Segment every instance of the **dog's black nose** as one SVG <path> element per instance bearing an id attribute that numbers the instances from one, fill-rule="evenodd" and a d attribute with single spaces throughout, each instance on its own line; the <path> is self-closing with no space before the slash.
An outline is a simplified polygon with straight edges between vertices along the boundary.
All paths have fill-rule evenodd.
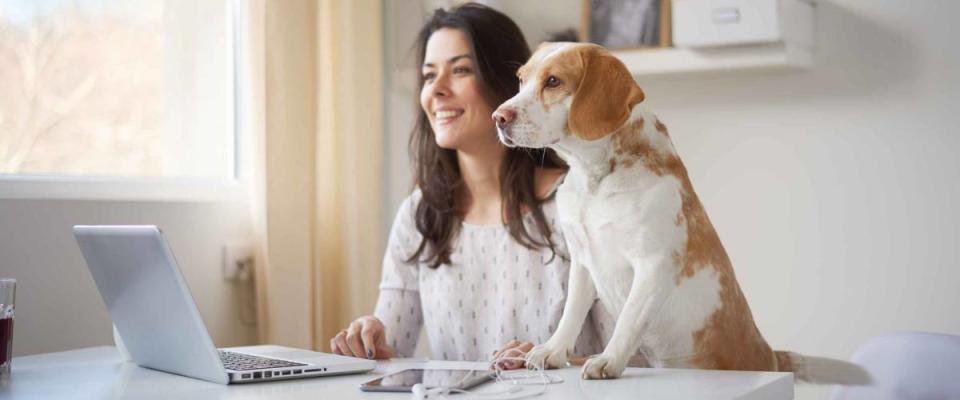
<path id="1" fill-rule="evenodd" d="M 494 112 L 492 116 L 496 123 L 498 128 L 503 129 L 507 127 L 513 122 L 515 115 L 515 111 L 509 108 L 501 107 Z"/>

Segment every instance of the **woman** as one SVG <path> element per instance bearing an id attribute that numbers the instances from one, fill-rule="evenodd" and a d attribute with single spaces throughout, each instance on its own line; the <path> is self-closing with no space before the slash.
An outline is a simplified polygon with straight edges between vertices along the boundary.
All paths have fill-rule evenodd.
<path id="1" fill-rule="evenodd" d="M 384 261 L 379 300 L 374 315 L 358 318 L 330 341 L 331 350 L 339 354 L 378 359 L 413 355 L 422 325 L 426 327 L 434 359 L 483 361 L 512 348 L 511 356 L 524 353 L 550 337 L 562 313 L 569 265 L 555 221 L 556 207 L 552 194 L 565 170 L 550 150 L 508 149 L 499 142 L 491 115 L 497 106 L 517 93 L 519 82 L 515 72 L 531 55 L 520 29 L 506 16 L 482 5 L 466 4 L 449 11 L 437 10 L 418 35 L 417 54 L 422 67 L 419 118 L 410 142 L 415 154 L 417 190 L 402 204 L 393 225 Z M 599 353 L 615 323 L 596 303 L 573 352 L 582 355 Z M 519 368 L 523 364 L 513 361 L 507 368 Z"/>

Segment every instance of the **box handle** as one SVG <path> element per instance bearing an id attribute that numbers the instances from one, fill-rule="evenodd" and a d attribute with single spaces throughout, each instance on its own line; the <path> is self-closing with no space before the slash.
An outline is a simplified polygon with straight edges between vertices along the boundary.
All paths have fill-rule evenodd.
<path id="1" fill-rule="evenodd" d="M 740 12 L 738 8 L 732 7 L 727 7 L 723 8 L 717 8 L 712 11 L 712 19 L 715 24 L 734 24 L 740 22 Z"/>

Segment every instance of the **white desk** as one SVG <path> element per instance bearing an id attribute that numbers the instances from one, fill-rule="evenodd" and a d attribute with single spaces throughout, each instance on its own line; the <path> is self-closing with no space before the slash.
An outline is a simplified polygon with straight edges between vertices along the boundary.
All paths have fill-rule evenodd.
<path id="1" fill-rule="evenodd" d="M 137 367 L 131 363 L 123 363 L 114 347 L 95 347 L 70 351 L 14 358 L 11 379 L 0 388 L 0 399 L 241 399 L 409 399 L 409 393 L 367 393 L 357 390 L 359 384 L 387 372 L 410 367 L 485 367 L 483 363 L 406 360 L 402 359 L 379 363 L 375 371 L 365 374 L 234 385 L 221 385 Z M 629 368 L 620 380 L 584 381 L 579 378 L 579 367 L 549 371 L 563 378 L 564 382 L 548 386 L 544 399 L 794 399 L 793 375 L 789 373 L 769 372 L 744 372 Z M 492 382 L 477 388 L 489 391 L 503 390 Z M 464 396 L 450 395 L 454 399 Z"/>

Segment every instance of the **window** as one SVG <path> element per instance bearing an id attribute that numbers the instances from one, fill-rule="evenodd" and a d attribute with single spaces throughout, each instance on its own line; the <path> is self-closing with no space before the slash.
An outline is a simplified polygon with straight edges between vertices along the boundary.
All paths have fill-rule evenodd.
<path id="1" fill-rule="evenodd" d="M 235 87 L 232 1 L 226 0 L 0 0 L 0 184 L 29 178 L 65 180 L 103 178 L 108 182 L 155 181 L 167 178 L 224 182 L 234 179 L 236 170 Z"/>

